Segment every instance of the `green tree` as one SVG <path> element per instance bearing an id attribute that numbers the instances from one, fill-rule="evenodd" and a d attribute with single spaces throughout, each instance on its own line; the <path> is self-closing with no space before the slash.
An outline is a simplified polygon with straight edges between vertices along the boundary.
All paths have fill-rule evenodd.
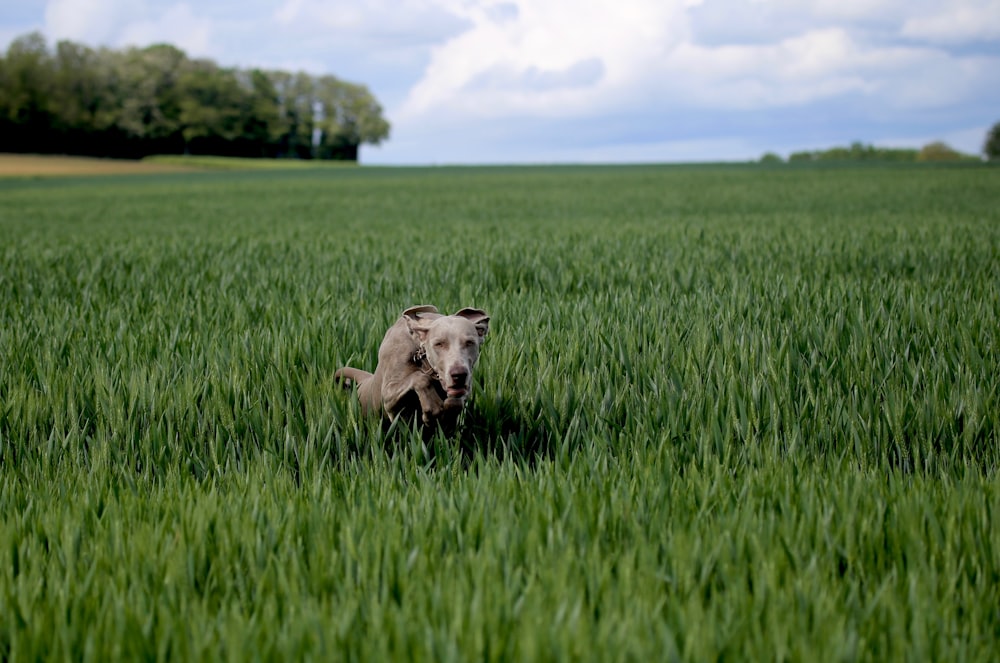
<path id="1" fill-rule="evenodd" d="M 109 141 L 119 119 L 118 106 L 111 84 L 113 79 L 111 75 L 113 54 L 106 50 L 96 51 L 85 46 L 68 41 L 60 41 L 57 45 L 54 58 L 53 84 L 49 100 L 52 129 L 63 143 L 63 151 L 70 153 L 99 154 L 107 151 Z"/>
<path id="2" fill-rule="evenodd" d="M 987 134 L 983 149 L 983 153 L 990 162 L 1000 161 L 1000 121 L 991 128 Z"/>
<path id="3" fill-rule="evenodd" d="M 362 143 L 379 144 L 388 137 L 390 128 L 388 122 L 382 117 L 382 108 L 367 88 L 361 85 L 348 83 L 331 76 L 324 76 L 317 80 L 317 101 L 323 121 L 319 122 L 320 134 L 318 149 L 321 158 L 336 158 L 356 160 L 358 156 L 358 148 Z"/>
<path id="4" fill-rule="evenodd" d="M 916 159 L 919 162 L 948 162 L 967 161 L 974 158 L 959 152 L 943 142 L 937 141 L 925 145 L 918 153 Z"/>
<path id="5" fill-rule="evenodd" d="M 296 158 L 313 158 L 314 103 L 314 90 L 313 79 L 303 72 L 294 74 L 277 70 L 268 74 L 276 94 L 280 131 L 277 143 L 279 155 Z"/>
<path id="6" fill-rule="evenodd" d="M 38 151 L 50 151 L 51 137 L 48 132 L 52 119 L 49 112 L 49 101 L 52 85 L 52 61 L 44 38 L 38 31 L 15 39 L 9 46 L 4 61 L 2 87 L 0 94 L 0 109 L 3 113 L 4 125 L 0 145 L 0 150 L 15 151 L 29 151 L 34 145 Z"/>
<path id="7" fill-rule="evenodd" d="M 154 151 L 173 152 L 180 151 L 183 145 L 181 113 L 182 101 L 178 78 L 187 59 L 184 53 L 173 46 L 162 44 L 141 49 L 133 48 L 127 50 L 119 61 L 118 77 L 121 82 L 120 95 L 120 127 L 131 136 L 147 143 Z"/>
<path id="8" fill-rule="evenodd" d="M 273 83 L 267 73 L 258 69 L 238 74 L 247 93 L 244 98 L 241 113 L 243 155 L 261 157 L 268 156 L 272 157 L 277 155 L 276 145 L 284 133 L 284 127 L 280 115 L 278 95 Z"/>
<path id="9" fill-rule="evenodd" d="M 197 151 L 199 140 L 207 152 L 226 152 L 223 144 L 232 142 L 242 135 L 241 114 L 248 92 L 240 84 L 234 72 L 217 67 L 214 62 L 206 60 L 187 61 L 177 80 L 180 95 L 178 120 L 180 124 L 186 152 Z"/>
<path id="10" fill-rule="evenodd" d="M 41 33 L 32 33 L 14 40 L 0 59 L 0 150 L 124 156 L 187 152 L 252 156 L 356 159 L 360 143 L 379 143 L 388 136 L 389 126 L 377 101 L 364 86 L 342 81 L 332 76 L 314 77 L 307 74 L 222 68 L 210 60 L 190 60 L 183 51 L 166 44 L 123 50 L 95 49 L 62 40 L 51 53 Z"/>

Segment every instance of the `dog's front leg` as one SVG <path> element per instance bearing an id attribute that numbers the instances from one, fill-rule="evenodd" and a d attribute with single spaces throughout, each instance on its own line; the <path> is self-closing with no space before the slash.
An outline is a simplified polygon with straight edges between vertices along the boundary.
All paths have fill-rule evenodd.
<path id="1" fill-rule="evenodd" d="M 447 397 L 440 383 L 435 380 L 431 380 L 424 391 L 416 391 L 421 404 L 423 421 L 426 426 L 440 426 L 448 433 L 454 430 L 464 409 L 465 399 Z"/>
<path id="2" fill-rule="evenodd" d="M 400 379 L 389 381 L 383 384 L 382 393 L 382 399 L 384 408 L 389 417 L 393 419 L 402 414 L 404 410 L 413 406 L 412 395 L 416 395 L 424 424 L 430 423 L 440 416 L 445 409 L 444 400 L 442 396 L 435 387 L 435 382 L 431 377 L 420 372 L 413 372 Z"/>
<path id="3" fill-rule="evenodd" d="M 423 422 L 428 425 L 437 421 L 450 409 L 437 381 L 427 375 L 421 374 L 418 378 L 414 380 L 413 390 L 416 394 L 420 404 Z"/>

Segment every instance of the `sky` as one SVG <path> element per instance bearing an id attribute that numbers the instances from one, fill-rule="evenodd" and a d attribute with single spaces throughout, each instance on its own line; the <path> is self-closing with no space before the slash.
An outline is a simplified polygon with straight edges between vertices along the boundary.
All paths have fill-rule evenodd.
<path id="1" fill-rule="evenodd" d="M 192 57 L 207 57 L 224 66 L 257 67 L 331 75 L 367 86 L 380 102 L 393 129 L 381 146 L 362 146 L 362 164 L 617 163 L 739 161 L 860 142 L 889 147 L 917 147 L 939 140 L 967 153 L 980 154 L 988 129 L 1000 120 L 1000 0 L 274 0 L 5 0 L 0 8 L 0 50 L 17 36 L 39 30 L 53 46 L 60 39 L 113 48 L 171 42 Z"/>

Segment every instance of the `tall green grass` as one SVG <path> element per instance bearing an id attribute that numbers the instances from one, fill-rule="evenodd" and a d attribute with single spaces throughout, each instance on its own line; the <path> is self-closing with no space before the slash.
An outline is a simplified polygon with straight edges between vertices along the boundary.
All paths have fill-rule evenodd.
<path id="1" fill-rule="evenodd" d="M 338 169 L 0 183 L 0 539 L 0 657 L 7 659 L 574 659 L 991 660 L 1000 644 L 999 462 L 1000 172 L 995 169 L 863 168 L 800 169 L 620 167 L 607 168 Z M 459 435 L 429 440 L 403 426 L 386 432 L 332 383 L 333 369 L 346 364 L 372 369 L 380 337 L 404 307 L 419 303 L 483 307 L 494 317 Z"/>

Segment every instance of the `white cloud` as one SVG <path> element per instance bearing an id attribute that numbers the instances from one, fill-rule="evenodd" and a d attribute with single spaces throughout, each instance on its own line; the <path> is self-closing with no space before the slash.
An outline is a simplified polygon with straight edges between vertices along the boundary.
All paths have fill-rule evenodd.
<path id="1" fill-rule="evenodd" d="M 514 16 L 498 22 L 491 14 L 489 4 L 457 3 L 452 7 L 470 21 L 470 29 L 433 50 L 431 62 L 397 114 L 403 124 L 459 116 L 494 118 L 518 114 L 541 117 L 584 116 L 633 108 L 705 108 L 743 110 L 805 104 L 849 95 L 868 97 L 873 105 L 895 108 L 910 106 L 929 107 L 956 103 L 985 81 L 1000 63 L 996 58 L 958 58 L 934 46 L 885 45 L 860 37 L 843 27 L 816 28 L 765 43 L 701 45 L 691 31 L 688 3 L 681 0 L 623 0 L 614 6 L 595 0 L 588 7 L 569 0 L 517 0 Z M 862 3 L 848 0 L 839 8 L 826 0 L 814 4 L 813 11 L 850 16 L 863 12 Z M 899 2 L 885 0 L 871 6 L 882 17 L 898 10 Z"/>
<path id="2" fill-rule="evenodd" d="M 960 59 L 936 48 L 901 46 L 874 46 L 857 41 L 842 29 L 825 29 L 771 44 L 744 46 L 703 47 L 687 43 L 670 55 L 666 64 L 676 85 L 687 91 L 687 101 L 693 105 L 722 109 L 751 109 L 805 104 L 846 95 L 856 95 L 869 99 L 873 106 L 896 110 L 922 108 L 953 104 L 976 92 L 979 86 L 987 84 L 1000 63 L 997 58 L 975 57 Z"/>
<path id="3" fill-rule="evenodd" d="M 146 19 L 129 23 L 121 29 L 117 41 L 126 45 L 144 45 L 162 42 L 173 44 L 190 55 L 197 56 L 212 55 L 212 20 L 197 15 L 188 4 L 182 3 L 168 7 L 161 15 L 153 19 Z"/>
<path id="4" fill-rule="evenodd" d="M 760 9 L 769 10 L 781 14 L 796 13 L 810 17 L 812 21 L 864 21 L 881 20 L 914 11 L 922 4 L 937 4 L 940 0 L 812 0 L 805 2 L 801 0 L 749 0 L 750 4 L 757 5 Z"/>
<path id="5" fill-rule="evenodd" d="M 45 10 L 46 31 L 54 39 L 68 39 L 92 45 L 131 46 L 143 46 L 160 42 L 171 43 L 192 55 L 201 56 L 212 55 L 212 20 L 195 12 L 189 4 L 183 2 L 175 4 L 158 3 L 154 6 L 141 0 L 49 0 Z"/>
<path id="6" fill-rule="evenodd" d="M 432 50 L 431 60 L 421 80 L 413 87 L 400 115 L 411 116 L 446 108 L 453 112 L 492 116 L 514 113 L 571 113 L 615 106 L 613 98 L 618 91 L 642 83 L 641 76 L 671 48 L 685 38 L 687 31 L 684 0 L 621 0 L 613 5 L 601 0 L 520 0 L 504 3 L 507 8 L 500 18 L 495 10 L 498 3 L 452 1 L 441 3 L 470 23 L 469 29 Z M 571 78 L 587 84 L 538 86 L 540 80 L 557 81 Z"/>
<path id="7" fill-rule="evenodd" d="M 458 26 L 451 12 L 432 0 L 367 0 L 361 3 L 354 0 L 285 0 L 273 13 L 273 18 L 279 25 L 296 28 L 310 33 L 317 29 L 324 30 L 330 40 L 354 40 L 361 38 L 372 41 L 413 42 L 431 43 L 447 38 Z"/>
<path id="8" fill-rule="evenodd" d="M 967 0 L 948 5 L 946 9 L 910 18 L 903 23 L 901 32 L 905 36 L 943 43 L 959 43 L 969 41 L 984 41 L 1000 39 L 1000 0 Z"/>
<path id="9" fill-rule="evenodd" d="M 56 40 L 65 39 L 91 44 L 106 44 L 114 41 L 122 25 L 143 15 L 145 8 L 143 2 L 130 2 L 126 0 L 50 0 L 45 8 L 45 23 L 48 34 Z"/>

